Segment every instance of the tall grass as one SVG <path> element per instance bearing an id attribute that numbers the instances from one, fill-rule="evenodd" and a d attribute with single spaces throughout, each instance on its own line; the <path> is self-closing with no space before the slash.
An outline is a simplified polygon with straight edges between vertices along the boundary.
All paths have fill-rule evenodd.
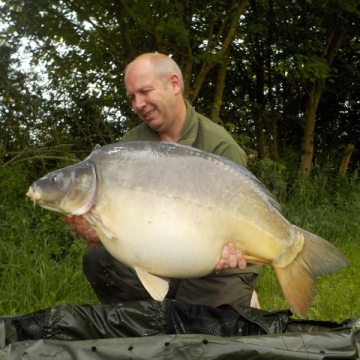
<path id="1" fill-rule="evenodd" d="M 57 304 L 73 302 L 78 303 L 97 302 L 82 272 L 82 262 L 81 258 L 85 248 L 81 240 L 76 239 L 69 229 L 60 222 L 60 217 L 52 214 L 42 213 L 40 209 L 35 211 L 29 204 L 29 209 L 14 210 L 5 222 L 0 223 L 1 232 L 0 239 L 0 314 L 6 314 L 27 313 L 48 307 Z M 31 224 L 35 219 L 36 225 Z M 11 226 L 9 222 L 16 225 Z"/>
<path id="2" fill-rule="evenodd" d="M 25 194 L 31 181 L 28 177 L 26 169 L 21 166 L 15 166 L 11 168 L 0 168 L 0 314 L 24 314 L 57 304 L 68 303 L 91 303 L 98 302 L 85 278 L 82 269 L 82 255 L 86 248 L 82 241 L 71 231 L 69 227 L 61 222 L 59 214 L 43 210 L 38 207 L 34 209 L 33 204 L 26 198 Z"/>
<path id="3" fill-rule="evenodd" d="M 24 173 L 24 168 L 0 169 L 0 314 L 24 314 L 58 304 L 69 303 L 94 303 L 98 302 L 82 272 L 82 256 L 86 248 L 82 241 L 64 224 L 60 220 L 60 215 L 38 208 L 34 209 L 32 204 L 24 197 L 31 180 Z M 360 283 L 359 269 L 360 229 L 358 218 L 360 211 L 360 186 L 357 178 L 350 179 L 342 184 L 326 174 L 320 174 L 307 184 L 288 189 L 286 201 L 282 205 L 284 215 L 296 225 L 324 237 L 344 252 L 351 262 L 351 266 L 333 275 L 317 278 L 318 292 L 314 303 L 306 317 L 310 319 L 335 320 L 340 321 L 351 317 L 360 316 L 360 301 L 358 294 Z M 274 310 L 288 308 L 273 271 L 270 267 L 265 267 L 265 273 L 258 280 L 257 289 L 262 307 L 267 310 Z M 277 173 L 278 179 L 272 176 L 272 185 L 277 197 L 281 198 L 285 192 L 283 177 Z M 263 176 L 266 181 L 266 172 L 259 177 Z M 320 252 L 319 262 L 323 260 Z"/>
<path id="4" fill-rule="evenodd" d="M 283 213 L 287 219 L 295 225 L 323 237 L 342 251 L 349 258 L 350 266 L 341 270 L 335 274 L 317 278 L 317 295 L 313 304 L 305 317 L 311 319 L 333 320 L 340 321 L 348 318 L 360 316 L 360 300 L 358 294 L 360 287 L 359 267 L 360 263 L 360 224 L 359 220 L 360 206 L 360 185 L 356 174 L 351 179 L 339 181 L 328 174 L 315 175 L 309 183 L 297 185 L 290 192 L 287 202 L 282 204 Z M 262 307 L 269 310 L 288 307 L 285 301 L 272 269 L 267 267 L 263 276 L 259 279 L 257 287 Z M 323 261 L 322 254 L 319 252 L 319 262 Z"/>

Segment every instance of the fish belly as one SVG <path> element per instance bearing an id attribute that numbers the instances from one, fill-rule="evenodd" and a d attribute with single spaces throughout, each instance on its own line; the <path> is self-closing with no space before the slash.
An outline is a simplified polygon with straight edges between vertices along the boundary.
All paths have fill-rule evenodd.
<path id="1" fill-rule="evenodd" d="M 256 227 L 251 221 L 235 214 L 231 215 L 228 211 L 221 211 L 221 207 L 213 208 L 179 198 L 161 196 L 137 189 L 130 190 L 126 189 L 107 196 L 101 196 L 93 212 L 100 221 L 96 226 L 102 242 L 112 256 L 121 262 L 133 268 L 139 266 L 156 275 L 177 278 L 187 278 L 203 276 L 213 271 L 220 257 L 223 246 L 230 242 L 234 242 L 237 248 L 246 254 L 264 258 L 271 262 L 281 248 L 280 244 L 270 238 L 271 234 L 264 233 L 260 227 Z"/>

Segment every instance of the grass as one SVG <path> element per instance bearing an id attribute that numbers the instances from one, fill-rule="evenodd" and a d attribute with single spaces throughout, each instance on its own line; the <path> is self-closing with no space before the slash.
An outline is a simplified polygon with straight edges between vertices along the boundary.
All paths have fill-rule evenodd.
<path id="1" fill-rule="evenodd" d="M 0 297 L 0 314 L 23 314 L 46 308 L 54 305 L 68 303 L 97 303 L 96 298 L 82 271 L 82 255 L 86 248 L 82 241 L 75 236 L 60 220 L 59 215 L 46 213 L 39 209 L 35 211 L 29 206 L 28 211 L 14 211 L 11 221 L 18 226 L 10 226 L 4 222 L 0 223 L 0 228 L 5 229 L 0 235 L 0 282 L 1 286 Z M 39 220 L 35 227 L 30 223 L 34 220 Z"/>
<path id="2" fill-rule="evenodd" d="M 82 271 L 82 256 L 86 248 L 82 241 L 71 231 L 69 227 L 61 222 L 59 215 L 39 208 L 34 209 L 30 201 L 26 201 L 24 195 L 26 190 L 22 181 L 12 185 L 2 180 L 0 173 L 0 262 L 0 315 L 11 314 L 24 314 L 59 304 L 70 303 L 94 303 L 98 302 Z M 358 256 L 360 248 L 360 225 L 357 217 L 360 212 L 360 186 L 357 179 L 341 186 L 328 185 L 326 178 L 320 177 L 310 184 L 291 191 L 287 201 L 283 206 L 284 215 L 294 224 L 319 235 L 330 241 L 347 255 L 351 263 L 350 267 L 342 270 L 336 274 L 318 278 L 316 299 L 305 318 L 311 319 L 332 320 L 339 321 L 360 315 L 360 301 L 358 296 L 360 260 Z M 272 268 L 266 266 L 265 273 L 258 279 L 257 288 L 260 302 L 263 308 L 269 311 L 288 308 Z M 321 253 L 318 261 L 322 261 Z"/>
<path id="3" fill-rule="evenodd" d="M 294 190 L 289 202 L 283 205 L 284 215 L 295 225 L 312 232 L 328 240 L 345 254 L 350 262 L 350 266 L 339 271 L 338 273 L 317 278 L 317 294 L 314 301 L 305 318 L 312 319 L 341 321 L 345 319 L 360 316 L 360 300 L 358 293 L 360 286 L 359 268 L 360 264 L 359 254 L 360 250 L 360 224 L 358 220 L 358 215 L 360 211 L 360 187 L 357 180 L 333 185 L 328 183 L 328 178 L 320 176 L 311 183 Z M 257 286 L 262 307 L 268 310 L 288 307 L 285 301 L 273 270 L 267 266 L 265 273 L 259 280 Z M 322 254 L 319 254 L 319 261 L 323 261 Z"/>
<path id="4" fill-rule="evenodd" d="M 317 294 L 313 303 L 305 317 L 301 317 L 294 315 L 295 318 L 302 318 L 322 320 L 341 321 L 346 319 L 360 316 L 360 301 L 358 297 L 358 291 L 360 282 L 357 278 L 358 272 L 356 268 L 359 262 L 356 258 L 356 254 L 351 254 L 353 247 L 349 246 L 350 253 L 340 246 L 340 248 L 348 257 L 351 263 L 351 267 L 342 270 L 336 274 L 326 276 L 317 278 Z M 259 279 L 257 285 L 257 289 L 260 303 L 263 309 L 271 311 L 277 309 L 289 309 L 285 300 L 273 270 L 269 267 L 266 267 L 265 272 Z"/>

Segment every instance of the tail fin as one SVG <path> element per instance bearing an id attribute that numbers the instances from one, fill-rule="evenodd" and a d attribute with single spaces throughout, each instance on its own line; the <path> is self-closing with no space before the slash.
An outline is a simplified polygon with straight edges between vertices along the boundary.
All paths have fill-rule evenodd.
<path id="1" fill-rule="evenodd" d="M 316 276 L 320 276 L 334 273 L 349 265 L 347 258 L 335 247 L 327 241 L 316 235 L 299 228 L 295 227 L 295 230 L 302 232 L 304 236 L 304 245 L 302 250 L 291 264 L 284 268 L 274 267 L 275 272 L 285 297 L 291 308 L 294 312 L 300 315 L 305 315 L 312 303 L 316 293 L 316 286 L 315 281 Z"/>

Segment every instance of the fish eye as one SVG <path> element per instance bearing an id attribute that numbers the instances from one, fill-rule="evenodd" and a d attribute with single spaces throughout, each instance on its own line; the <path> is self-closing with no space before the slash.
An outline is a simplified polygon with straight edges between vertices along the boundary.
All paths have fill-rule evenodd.
<path id="1" fill-rule="evenodd" d="M 57 176 L 55 175 L 51 178 L 52 182 L 56 182 L 57 180 Z"/>

